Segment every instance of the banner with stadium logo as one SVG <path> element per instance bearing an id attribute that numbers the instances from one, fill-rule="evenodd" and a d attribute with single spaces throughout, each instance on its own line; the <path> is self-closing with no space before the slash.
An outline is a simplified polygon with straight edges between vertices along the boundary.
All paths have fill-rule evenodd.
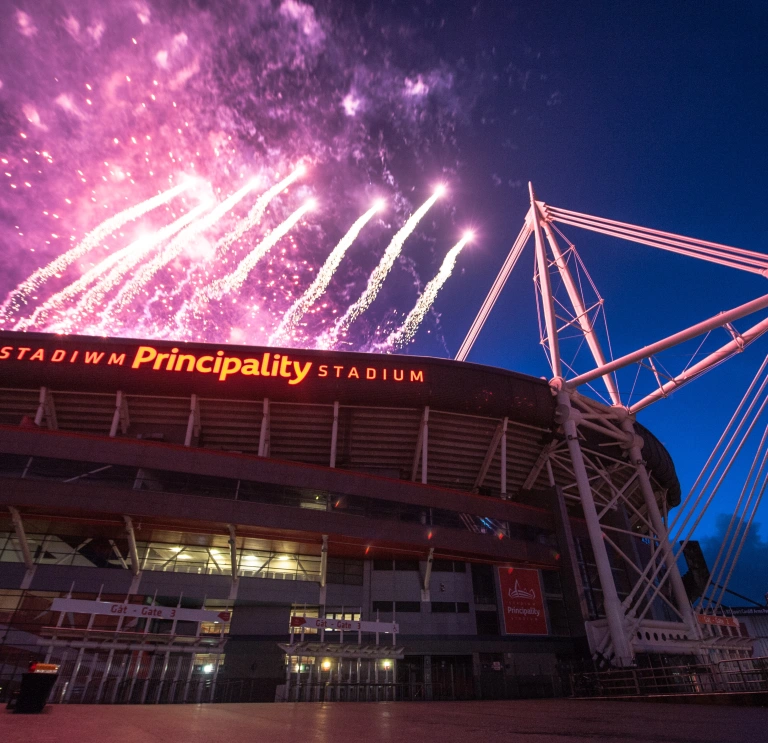
<path id="1" fill-rule="evenodd" d="M 504 617 L 504 630 L 506 634 L 525 634 L 544 635 L 548 634 L 547 625 L 540 579 L 538 570 L 507 567 L 498 567 Z"/>

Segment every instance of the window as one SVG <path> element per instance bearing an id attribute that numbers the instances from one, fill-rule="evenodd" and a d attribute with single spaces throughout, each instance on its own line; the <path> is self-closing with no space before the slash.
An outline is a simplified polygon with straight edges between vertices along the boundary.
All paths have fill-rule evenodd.
<path id="1" fill-rule="evenodd" d="M 338 558 L 328 558 L 327 567 L 327 582 L 332 584 L 355 585 L 363 585 L 363 561 L 357 560 Z"/>
<path id="2" fill-rule="evenodd" d="M 457 561 L 438 559 L 434 559 L 432 566 L 432 570 L 436 572 L 451 572 L 462 573 L 466 572 L 466 563 Z"/>
<path id="3" fill-rule="evenodd" d="M 419 571 L 419 560 L 400 559 L 394 560 L 395 566 L 394 570 L 403 571 Z"/>
<path id="4" fill-rule="evenodd" d="M 417 601 L 399 601 L 395 602 L 395 612 L 402 613 L 419 613 L 421 609 L 421 604 Z"/>
<path id="5" fill-rule="evenodd" d="M 469 604 L 466 602 L 431 602 L 431 609 L 432 613 L 469 613 Z"/>
<path id="6" fill-rule="evenodd" d="M 553 570 L 543 570 L 539 572 L 542 580 L 544 591 L 547 594 L 555 594 L 559 595 L 562 594 L 560 575 L 559 571 Z"/>
<path id="7" fill-rule="evenodd" d="M 475 604 L 488 605 L 496 605 L 496 600 L 495 578 L 493 566 L 485 564 L 472 563 L 471 569 Z"/>
<path id="8" fill-rule="evenodd" d="M 456 613 L 456 607 L 455 602 L 431 602 L 431 609 L 432 613 Z"/>
<path id="9" fill-rule="evenodd" d="M 373 559 L 373 569 L 378 571 L 393 570 L 393 560 Z"/>
<path id="10" fill-rule="evenodd" d="M 477 632 L 478 635 L 499 635 L 498 617 L 498 613 L 494 611 L 483 610 L 475 612 Z"/>
<path id="11" fill-rule="evenodd" d="M 392 613 L 393 609 L 393 601 L 372 601 L 372 608 L 373 612 Z"/>
<path id="12" fill-rule="evenodd" d="M 568 616 L 562 592 L 561 577 L 559 571 L 541 571 L 540 573 L 542 580 L 547 609 L 549 624 L 549 633 L 553 635 L 570 636 L 570 628 L 568 622 Z"/>

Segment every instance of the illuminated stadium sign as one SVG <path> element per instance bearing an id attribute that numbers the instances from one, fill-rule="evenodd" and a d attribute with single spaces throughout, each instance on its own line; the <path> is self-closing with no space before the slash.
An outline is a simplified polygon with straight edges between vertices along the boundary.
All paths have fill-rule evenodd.
<path id="1" fill-rule="evenodd" d="M 445 360 L 389 354 L 164 341 L 0 331 L 0 388 L 29 390 L 44 387 L 52 394 L 83 391 L 176 397 L 189 395 L 232 400 L 267 398 L 274 402 L 398 407 L 419 409 L 423 407 L 510 419 L 544 428 L 551 424 L 555 403 L 548 382 L 505 370 Z"/>
<path id="2" fill-rule="evenodd" d="M 325 364 L 322 357 L 309 359 L 284 352 L 266 351 L 251 355 L 221 350 L 188 352 L 177 347 L 159 348 L 153 345 L 142 345 L 122 353 L 87 347 L 84 343 L 82 347 L 68 348 L 27 345 L 7 345 L 0 347 L 0 362 L 19 362 L 31 364 L 73 364 L 91 367 L 126 367 L 133 370 L 144 369 L 162 373 L 212 375 L 221 383 L 234 376 L 253 377 L 271 377 L 293 385 L 301 384 L 310 376 L 320 379 L 341 379 L 398 383 L 425 383 L 425 368 L 404 368 L 398 365 L 382 363 L 374 356 L 369 364 L 351 363 L 333 363 L 337 359 L 330 359 Z"/>

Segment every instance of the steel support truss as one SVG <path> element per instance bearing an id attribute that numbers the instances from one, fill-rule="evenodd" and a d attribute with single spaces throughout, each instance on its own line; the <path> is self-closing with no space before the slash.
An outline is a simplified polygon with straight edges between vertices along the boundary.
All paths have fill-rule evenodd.
<path id="1" fill-rule="evenodd" d="M 573 516 L 584 518 L 588 547 L 582 538 L 580 548 L 583 588 L 589 596 L 592 616 L 604 614 L 604 619 L 588 622 L 588 633 L 592 651 L 612 659 L 618 665 L 629 665 L 638 649 L 648 649 L 649 641 L 643 635 L 648 622 L 665 623 L 670 635 L 682 637 L 676 649 L 696 650 L 699 631 L 669 544 L 666 521 L 666 492 L 654 484 L 642 458 L 643 439 L 636 434 L 631 416 L 623 409 L 610 407 L 562 388 L 557 395 L 557 422 L 561 425 L 563 438 L 554 445 L 548 445 L 548 459 Z"/>
<path id="2" fill-rule="evenodd" d="M 524 484 L 526 489 L 533 487 L 546 465 L 552 484 L 559 483 L 572 512 L 584 518 L 587 536 L 580 553 L 583 588 L 592 600 L 583 604 L 591 615 L 602 617 L 587 623 L 591 649 L 621 665 L 631 664 L 636 651 L 703 652 L 705 643 L 684 588 L 668 537 L 666 494 L 654 486 L 642 454 L 643 441 L 634 428 L 634 414 L 669 394 L 747 347 L 768 330 L 768 317 L 739 333 L 731 322 L 768 308 L 768 294 L 717 315 L 620 358 L 607 360 L 593 325 L 603 300 L 586 301 L 581 282 L 570 272 L 571 255 L 583 267 L 572 243 L 562 250 L 557 238 L 557 222 L 768 277 L 768 255 L 559 209 L 538 201 L 529 183 L 530 205 L 523 227 L 455 358 L 464 361 L 532 234 L 534 238 L 534 282 L 537 294 L 542 346 L 552 370 L 551 388 L 557 400 L 555 439 L 546 444 Z M 660 372 L 652 356 L 718 328 L 726 329 L 732 340 L 674 376 Z M 659 388 L 632 404 L 623 403 L 614 373 L 635 363 L 652 370 Z M 582 338 L 594 362 L 594 369 L 578 375 L 563 359 L 560 345 L 566 331 Z M 582 396 L 576 388 L 600 380 L 605 387 L 610 405 Z M 558 277 L 567 299 L 554 296 L 552 277 Z"/>

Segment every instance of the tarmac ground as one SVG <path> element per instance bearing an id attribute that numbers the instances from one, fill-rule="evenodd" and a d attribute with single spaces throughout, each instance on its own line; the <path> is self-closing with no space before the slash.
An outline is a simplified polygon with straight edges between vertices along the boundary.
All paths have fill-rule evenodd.
<path id="1" fill-rule="evenodd" d="M 0 711 L 0 740 L 9 743 L 243 743 L 423 743 L 495 742 L 571 743 L 588 741 L 646 743 L 755 743 L 768 741 L 768 708 L 569 700 L 519 700 L 492 702 L 222 704 L 149 706 L 71 705 L 49 705 L 41 715 L 23 715 Z"/>

